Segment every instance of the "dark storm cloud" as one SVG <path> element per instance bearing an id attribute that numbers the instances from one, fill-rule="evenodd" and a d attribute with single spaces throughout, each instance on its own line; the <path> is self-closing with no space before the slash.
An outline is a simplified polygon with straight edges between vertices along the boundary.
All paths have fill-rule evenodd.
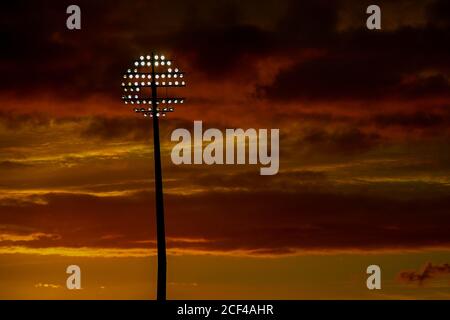
<path id="1" fill-rule="evenodd" d="M 450 237 L 447 227 L 449 223 L 446 212 L 450 202 L 449 197 L 419 198 L 404 201 L 359 194 L 350 195 L 308 192 L 304 193 L 288 192 L 232 192 L 218 193 L 210 192 L 206 198 L 202 195 L 194 196 L 167 195 L 167 234 L 169 238 L 194 239 L 207 239 L 207 242 L 173 242 L 171 248 L 226 252 L 232 250 L 247 250 L 262 253 L 282 254 L 305 250 L 379 250 L 400 248 L 445 247 L 450 245 Z M 147 240 L 154 240 L 153 198 L 149 192 L 129 197 L 97 197 L 82 195 L 69 195 L 49 194 L 45 196 L 46 205 L 32 204 L 25 206 L 3 206 L 0 223 L 7 225 L 21 225 L 44 234 L 58 234 L 58 237 L 43 237 L 27 244 L 34 247 L 60 246 L 79 247 L 151 247 Z"/>
<path id="2" fill-rule="evenodd" d="M 6 112 L 0 111 L 0 125 L 10 130 L 17 130 L 27 126 L 36 127 L 48 127 L 50 123 L 51 118 L 45 114 L 39 113 L 25 113 L 19 114 L 10 112 Z"/>
<path id="3" fill-rule="evenodd" d="M 267 184 L 261 185 L 254 185 L 255 179 L 258 179 L 259 173 L 250 171 L 237 174 L 224 174 L 209 172 L 207 173 L 201 172 L 189 174 L 187 179 L 194 187 L 209 188 L 227 188 L 232 189 L 238 186 L 242 188 L 247 188 L 253 191 L 262 191 L 273 190 L 277 191 L 287 189 L 291 191 L 296 190 L 303 190 L 299 185 L 306 185 L 306 187 L 313 185 L 317 187 L 322 183 L 327 182 L 327 177 L 326 172 L 305 170 L 295 171 L 281 172 L 267 179 Z"/>
<path id="4" fill-rule="evenodd" d="M 151 28 L 142 28 L 145 19 L 135 20 L 139 23 L 132 29 L 136 32 L 125 30 L 133 20 L 142 16 L 142 5 L 134 6 L 127 6 L 125 1 L 116 2 L 113 7 L 109 1 L 78 1 L 82 14 L 82 29 L 78 31 L 71 31 L 66 28 L 66 10 L 68 3 L 49 1 L 32 2 L 28 1 L 18 1 L 5 7 L 1 13 L 4 48 L 0 54 L 2 58 L 1 69 L 5 75 L 0 81 L 3 90 L 12 91 L 21 95 L 36 94 L 41 92 L 58 96 L 77 98 L 98 93 L 117 95 L 120 82 L 120 76 L 128 66 L 130 59 L 135 58 L 139 49 L 136 39 L 145 34 L 154 35 Z M 161 43 L 155 35 L 152 46 Z M 149 4 L 144 8 L 151 12 L 153 6 Z"/>
<path id="5" fill-rule="evenodd" d="M 402 83 L 396 88 L 396 92 L 393 92 L 392 95 L 402 96 L 407 97 L 411 99 L 420 98 L 439 97 L 450 98 L 450 84 L 448 79 L 448 75 L 439 74 L 431 76 L 418 78 L 411 81 L 407 83 Z"/>
<path id="6" fill-rule="evenodd" d="M 373 122 L 380 126 L 384 127 L 391 126 L 398 126 L 410 128 L 431 128 L 436 127 L 450 123 L 450 118 L 448 114 L 442 114 L 430 112 L 420 111 L 408 114 L 406 113 L 392 113 L 376 115 L 373 119 Z"/>
<path id="7" fill-rule="evenodd" d="M 330 45 L 336 35 L 336 27 L 338 20 L 338 9 L 341 1 L 334 1 L 332 2 L 324 0 L 308 1 L 294 1 L 288 1 L 287 11 L 285 15 L 278 23 L 277 33 L 284 41 L 284 47 L 306 47 L 317 46 L 322 47 L 327 43 Z"/>
<path id="8" fill-rule="evenodd" d="M 211 76 L 228 74 L 243 65 L 240 57 L 247 55 L 258 56 L 271 47 L 272 39 L 269 33 L 257 26 L 238 21 L 240 6 L 220 2 L 212 4 L 207 1 L 187 3 L 183 1 L 148 1 L 118 1 L 112 4 L 108 1 L 78 1 L 82 11 L 82 29 L 78 31 L 69 31 L 66 27 L 66 3 L 48 1 L 34 2 L 18 1 L 5 6 L 0 15 L 2 23 L 2 39 L 5 47 L 0 54 L 2 59 L 1 70 L 5 76 L 0 79 L 1 89 L 23 95 L 36 94 L 41 90 L 47 93 L 73 98 L 99 93 L 111 95 L 118 95 L 121 75 L 135 58 L 151 49 L 158 48 L 163 51 L 179 53 L 176 58 L 182 60 L 189 56 L 192 67 Z"/>
<path id="9" fill-rule="evenodd" d="M 81 136 L 87 138 L 97 138 L 109 140 L 123 138 L 135 140 L 145 140 L 149 138 L 151 132 L 150 121 L 143 121 L 143 119 L 134 117 L 132 118 L 121 118 L 117 117 L 111 118 L 100 117 L 90 118 L 87 125 L 81 132 Z"/>
<path id="10" fill-rule="evenodd" d="M 1 13 L 3 50 L 0 54 L 2 61 L 0 68 L 5 76 L 0 79 L 1 90 L 13 91 L 19 94 L 34 94 L 40 90 L 73 98 L 95 94 L 117 95 L 120 74 L 127 68 L 131 58 L 152 47 L 159 47 L 179 54 L 189 67 L 216 79 L 224 79 L 237 72 L 251 74 L 260 58 L 271 56 L 287 56 L 295 61 L 299 50 L 310 48 L 325 50 L 326 55 L 305 63 L 299 63 L 279 74 L 272 85 L 262 87 L 260 91 L 265 97 L 276 100 L 377 98 L 388 95 L 398 95 L 407 97 L 449 94 L 448 76 L 440 75 L 404 85 L 400 82 L 405 74 L 419 72 L 428 68 L 438 68 L 444 75 L 449 69 L 448 57 L 450 52 L 448 41 L 441 41 L 449 37 L 449 29 L 434 27 L 431 22 L 445 21 L 445 1 L 436 1 L 429 6 L 428 17 L 430 24 L 419 28 L 380 32 L 353 30 L 342 34 L 337 31 L 338 14 L 343 8 L 343 1 L 291 1 L 270 3 L 265 7 L 284 8 L 279 16 L 271 16 L 265 11 L 259 14 L 254 9 L 257 4 L 240 5 L 236 2 L 190 2 L 176 1 L 168 2 L 119 1 L 112 4 L 107 1 L 79 2 L 82 12 L 82 31 L 68 31 L 65 26 L 67 3 L 18 1 L 4 6 Z M 252 8 L 254 14 L 270 26 L 247 22 L 246 7 Z"/>
<path id="11" fill-rule="evenodd" d="M 324 56 L 301 62 L 287 69 L 283 70 L 277 75 L 273 84 L 259 88 L 259 92 L 268 98 L 285 101 L 305 100 L 317 100 L 366 99 L 370 100 L 386 98 L 397 98 L 410 99 L 434 96 L 448 97 L 450 90 L 448 79 L 450 65 L 447 57 L 450 53 L 450 47 L 441 40 L 450 36 L 450 30 L 432 29 L 402 29 L 392 32 L 370 33 L 366 31 L 357 31 L 353 33 L 341 35 L 339 43 L 335 44 Z M 428 70 L 440 72 L 438 75 L 423 77 L 417 75 Z M 416 77 L 413 81 L 404 81 L 411 77 Z"/>
<path id="12" fill-rule="evenodd" d="M 77 120 L 84 120 L 86 123 L 81 130 L 80 136 L 84 138 L 93 138 L 102 140 L 127 139 L 125 140 L 141 141 L 148 140 L 152 135 L 152 119 L 148 119 L 143 117 L 137 117 L 133 116 L 129 117 L 107 117 L 97 116 L 95 117 L 90 117 L 80 118 Z M 179 127 L 189 128 L 192 127 L 192 122 L 176 119 L 171 119 L 171 121 L 165 123 L 160 129 L 160 134 L 163 140 L 170 140 L 171 131 Z"/>
<path id="13" fill-rule="evenodd" d="M 78 127 L 78 134 L 81 138 L 105 140 L 105 141 L 121 139 L 136 141 L 144 141 L 150 139 L 152 132 L 152 127 L 151 120 L 143 117 L 137 117 L 133 114 L 130 116 L 118 116 L 114 117 L 104 116 L 75 116 L 53 117 L 47 114 L 41 113 L 22 113 L 0 112 L 0 127 L 9 131 L 9 133 L 17 132 L 23 129 L 35 132 L 49 131 L 56 130 L 56 127 L 68 124 Z M 191 128 L 193 122 L 177 119 L 172 119 L 161 127 L 161 136 L 166 140 L 170 140 L 170 134 L 176 128 L 180 127 Z M 6 162 L 4 166 L 9 165 Z M 0 140 L 0 147 L 2 146 Z"/>
<path id="14" fill-rule="evenodd" d="M 319 100 L 371 100 L 387 98 L 410 99 L 432 97 L 449 97 L 450 87 L 449 81 L 450 63 L 448 59 L 450 48 L 448 41 L 442 41 L 450 37 L 450 28 L 435 26 L 436 20 L 445 20 L 445 13 L 439 13 L 446 5 L 441 0 L 430 3 L 427 24 L 407 27 L 402 27 L 392 30 L 370 31 L 365 28 L 365 5 L 356 2 L 345 9 L 351 10 L 355 7 L 359 8 L 361 23 L 358 28 L 337 32 L 333 27 L 333 15 L 325 10 L 331 8 L 336 12 L 343 7 L 324 6 L 316 5 L 316 12 L 309 19 L 316 18 L 316 22 L 308 23 L 310 27 L 324 22 L 316 17 L 326 17 L 324 25 L 309 33 L 316 41 L 313 46 L 324 51 L 321 56 L 304 61 L 300 61 L 279 73 L 272 84 L 258 88 L 258 92 L 267 98 L 284 101 Z M 384 13 L 399 16 L 400 12 L 385 11 L 387 7 L 380 4 Z M 439 73 L 431 76 L 420 76 L 421 72 L 431 71 Z M 295 41 L 299 49 L 308 41 Z M 327 34 L 327 41 L 321 41 L 320 33 Z M 299 19 L 299 21 L 308 21 L 308 19 Z M 413 81 L 406 80 L 415 77 Z"/>
<path id="15" fill-rule="evenodd" d="M 342 8 L 342 1 L 295 1 L 241 4 L 237 2 L 197 2 L 171 1 L 167 2 L 119 1 L 112 4 L 107 1 L 82 1 L 78 3 L 82 9 L 82 31 L 68 31 L 65 26 L 65 3 L 49 1 L 32 2 L 18 1 L 4 6 L 1 13 L 3 49 L 0 55 L 2 59 L 1 69 L 4 76 L 0 80 L 1 89 L 23 95 L 34 94 L 40 91 L 73 98 L 99 93 L 116 96 L 121 73 L 127 68 L 130 60 L 145 51 L 155 47 L 174 52 L 181 61 L 186 61 L 186 68 L 207 74 L 210 78 L 219 80 L 236 73 L 252 74 L 259 59 L 270 56 L 286 56 L 295 61 L 301 50 L 313 48 L 323 50 L 326 56 L 297 64 L 277 76 L 273 85 L 261 88 L 267 98 L 287 100 L 310 99 L 370 98 L 396 94 L 402 96 L 441 94 L 448 89 L 448 81 L 442 75 L 402 87 L 402 76 L 429 68 L 438 69 L 444 74 L 449 70 L 448 60 L 449 46 L 445 40 L 449 35 L 449 28 L 435 27 L 431 21 L 445 21 L 445 2 L 439 1 L 431 4 L 428 11 L 429 24 L 422 27 L 382 32 L 370 32 L 358 29 L 344 32 L 337 32 L 338 13 Z M 269 22 L 257 23 L 248 17 L 263 18 L 268 15 Z M 271 15 L 271 10 L 282 12 L 278 15 Z M 265 8 L 259 13 L 257 7 Z"/>
<path id="16" fill-rule="evenodd" d="M 376 133 L 366 133 L 356 128 L 349 128 L 347 129 L 331 132 L 319 129 L 314 129 L 306 133 L 304 137 L 299 140 L 299 145 L 309 145 L 317 151 L 328 153 L 346 154 L 348 155 L 367 151 L 377 146 L 381 141 L 381 137 Z"/>
<path id="17" fill-rule="evenodd" d="M 434 265 L 430 262 L 420 271 L 402 271 L 398 276 L 399 280 L 409 283 L 416 283 L 420 285 L 425 284 L 423 283 L 430 280 L 437 277 L 446 275 L 450 275 L 450 264 L 447 263 L 443 264 L 434 264 Z"/>
<path id="18" fill-rule="evenodd" d="M 203 72 L 215 78 L 220 77 L 227 76 L 235 72 L 238 67 L 247 70 L 252 63 L 250 58 L 257 58 L 269 50 L 270 39 L 271 35 L 257 27 L 248 25 L 236 25 L 216 28 L 204 26 L 205 27 L 195 30 L 189 28 L 185 33 L 174 39 L 182 52 L 193 52 L 193 68 Z M 242 56 L 247 56 L 247 59 L 241 60 Z"/>
<path id="19" fill-rule="evenodd" d="M 431 24 L 436 24 L 437 26 L 448 27 L 450 26 L 450 2 L 445 0 L 438 0 L 434 2 L 428 7 L 428 8 L 427 12 L 429 17 L 429 20 Z"/>
<path id="20" fill-rule="evenodd" d="M 0 170 L 10 170 L 26 168 L 31 166 L 30 164 L 26 164 L 19 162 L 15 161 L 11 161 L 7 160 L 9 161 L 0 161 Z"/>

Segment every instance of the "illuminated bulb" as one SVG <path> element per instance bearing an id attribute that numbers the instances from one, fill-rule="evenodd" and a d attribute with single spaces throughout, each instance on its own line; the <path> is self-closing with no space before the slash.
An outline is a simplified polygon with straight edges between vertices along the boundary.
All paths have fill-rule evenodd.
<path id="1" fill-rule="evenodd" d="M 147 55 L 146 58 L 148 60 L 152 59 L 151 58 L 150 55 Z"/>
<path id="2" fill-rule="evenodd" d="M 140 56 L 140 60 L 144 60 L 144 56 Z"/>
<path id="3" fill-rule="evenodd" d="M 178 81 L 175 81 L 175 85 L 178 85 Z"/>
<path id="4" fill-rule="evenodd" d="M 164 66 L 165 64 L 164 60 L 163 62 L 162 60 L 161 65 Z"/>
<path id="5" fill-rule="evenodd" d="M 182 81 L 181 84 L 184 85 L 185 85 L 185 81 Z"/>
<path id="6" fill-rule="evenodd" d="M 154 76 L 156 77 L 154 78 L 159 79 L 159 75 L 158 74 Z"/>
<path id="7" fill-rule="evenodd" d="M 136 61 L 134 64 L 135 66 L 139 66 L 139 62 Z"/>
<path id="8" fill-rule="evenodd" d="M 167 65 L 170 66 L 171 65 L 171 61 L 167 61 Z"/>
<path id="9" fill-rule="evenodd" d="M 164 78 L 165 78 L 165 74 L 162 74 L 161 77 Z"/>
<path id="10" fill-rule="evenodd" d="M 145 78 L 145 75 L 143 74 L 142 73 L 141 78 Z"/>
<path id="11" fill-rule="evenodd" d="M 132 79 L 133 77 L 132 73 L 131 75 L 130 73 L 129 78 Z"/>
<path id="12" fill-rule="evenodd" d="M 127 73 L 131 73 L 131 69 L 129 69 L 128 68 Z"/>
<path id="13" fill-rule="evenodd" d="M 147 66 L 151 66 L 151 62 L 147 62 Z"/>
<path id="14" fill-rule="evenodd" d="M 141 66 L 145 66 L 145 62 L 143 60 L 141 63 Z"/>
<path id="15" fill-rule="evenodd" d="M 141 82 L 141 85 L 144 86 L 145 86 L 145 82 Z"/>
<path id="16" fill-rule="evenodd" d="M 158 60 L 160 58 L 158 57 L 160 56 L 156 55 L 154 56 L 155 60 Z"/>
<path id="17" fill-rule="evenodd" d="M 165 56 L 163 55 L 161 55 L 160 59 L 163 60 L 165 60 Z"/>
<path id="18" fill-rule="evenodd" d="M 173 71 L 172 70 L 171 68 L 168 68 L 168 71 L 169 73 Z"/>
<path id="19" fill-rule="evenodd" d="M 157 62 L 155 62 L 155 66 L 159 66 L 159 63 Z"/>

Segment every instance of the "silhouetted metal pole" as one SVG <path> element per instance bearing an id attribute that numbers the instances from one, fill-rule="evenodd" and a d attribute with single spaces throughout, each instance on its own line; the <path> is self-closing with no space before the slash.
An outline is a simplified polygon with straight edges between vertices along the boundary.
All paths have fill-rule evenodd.
<path id="1" fill-rule="evenodd" d="M 157 277 L 157 300 L 162 301 L 166 300 L 166 276 L 167 272 L 166 249 L 165 231 L 164 212 L 162 177 L 161 155 L 160 150 L 159 125 L 159 118 L 157 115 L 157 90 L 154 63 L 152 63 L 151 70 L 152 77 L 151 88 L 152 99 L 153 129 L 154 158 L 155 172 L 154 178 L 155 180 L 155 190 L 156 212 L 157 245 L 157 258 L 158 262 Z M 152 53 L 152 61 L 155 61 L 154 57 L 154 53 Z"/>

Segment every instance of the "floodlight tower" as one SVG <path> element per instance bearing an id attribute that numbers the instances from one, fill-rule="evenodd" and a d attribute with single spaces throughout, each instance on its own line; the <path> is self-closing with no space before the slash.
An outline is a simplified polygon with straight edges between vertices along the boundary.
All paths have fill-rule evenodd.
<path id="1" fill-rule="evenodd" d="M 134 112 L 142 114 L 145 118 L 152 118 L 153 122 L 153 142 L 154 150 L 155 180 L 156 217 L 157 237 L 157 255 L 158 259 L 157 292 L 157 300 L 162 301 L 166 300 L 166 277 L 167 269 L 163 194 L 161 158 L 159 131 L 159 118 L 166 116 L 166 113 L 174 111 L 174 105 L 184 103 L 185 98 L 164 96 L 165 97 L 158 97 L 158 87 L 185 87 L 184 74 L 178 68 L 174 68 L 171 60 L 167 60 L 165 56 L 152 53 L 149 55 L 142 55 L 134 62 L 134 66 L 126 71 L 128 72 L 123 75 L 123 83 L 122 81 L 123 94 L 122 98 L 125 104 L 130 104 L 134 106 Z"/>

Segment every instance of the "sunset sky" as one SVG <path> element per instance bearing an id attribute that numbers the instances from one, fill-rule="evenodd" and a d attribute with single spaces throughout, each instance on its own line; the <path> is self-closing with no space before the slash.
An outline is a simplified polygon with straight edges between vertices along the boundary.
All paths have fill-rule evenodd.
<path id="1" fill-rule="evenodd" d="M 160 122 L 168 252 L 168 299 L 450 299 L 450 1 L 440 0 L 359 1 L 355 0 L 263 1 L 154 1 L 123 0 L 117 1 L 76 1 L 81 9 L 81 31 L 66 29 L 68 1 L 16 1 L 3 4 L 0 13 L 1 52 L 0 76 L 0 299 L 155 299 L 156 257 L 152 135 L 151 121 L 134 113 L 129 105 L 122 104 L 120 83 L 124 72 L 137 57 L 155 50 L 173 59 L 186 73 L 187 87 L 178 92 L 188 100 Z M 260 176 L 259 165 L 174 165 L 170 159 L 172 130 L 180 127 L 193 131 L 193 120 L 203 120 L 203 128 L 280 128 L 280 169 L 278 175 Z M 382 8 L 382 30 L 366 30 L 366 6 L 376 3 Z M 72 291 L 65 288 L 67 265 L 80 265 L 82 273 L 82 290 Z M 375 263 L 382 269 L 382 290 L 369 291 L 366 287 L 366 268 Z"/>

